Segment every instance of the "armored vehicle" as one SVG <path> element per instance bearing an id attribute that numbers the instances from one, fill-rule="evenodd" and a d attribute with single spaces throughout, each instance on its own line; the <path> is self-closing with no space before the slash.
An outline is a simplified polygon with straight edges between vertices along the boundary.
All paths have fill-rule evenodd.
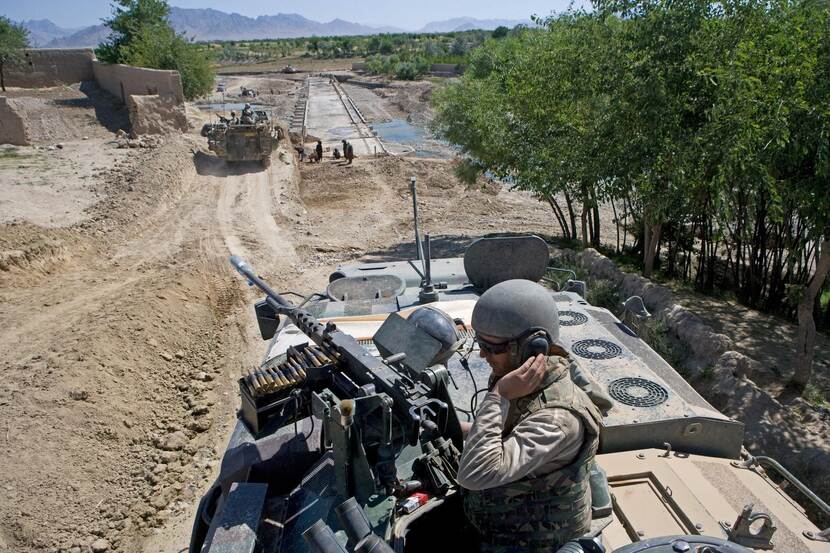
<path id="1" fill-rule="evenodd" d="M 296 305 L 270 288 L 242 259 L 231 258 L 234 267 L 266 296 L 253 307 L 261 335 L 269 343 L 263 363 L 240 378 L 241 409 L 217 479 L 201 500 L 193 526 L 190 553 L 250 552 L 476 552 L 480 544 L 463 517 L 462 491 L 456 481 L 460 452 L 464 446 L 460 422 L 474 420 L 477 402 L 488 387 L 489 366 L 479 356 L 470 326 L 472 309 L 485 289 L 508 279 L 546 280 L 548 275 L 568 273 L 550 268 L 547 243 L 535 236 L 484 238 L 470 244 L 463 258 L 431 259 L 428 235 L 415 249 L 423 253 L 418 260 L 341 265 L 331 274 L 328 289 L 302 298 Z M 590 305 L 585 299 L 585 284 L 571 276 L 549 291 L 557 305 L 560 328 L 559 342 L 591 377 L 579 386 L 597 386 L 614 401 L 602 420 L 599 449 L 591 477 L 592 532 L 561 547 L 559 553 L 638 552 L 744 553 L 769 550 L 782 553 L 830 553 L 830 530 L 817 527 L 777 481 L 799 491 L 813 512 L 830 514 L 830 507 L 773 460 L 750 455 L 742 446 L 744 425 L 719 413 L 633 331 L 608 310 Z M 463 343 L 446 365 L 429 365 L 442 345 L 407 317 L 424 304 L 437 307 L 453 318 Z"/>
<path id="2" fill-rule="evenodd" d="M 244 124 L 238 121 L 220 117 L 219 123 L 207 124 L 202 127 L 201 135 L 207 138 L 209 149 L 228 162 L 251 161 L 261 161 L 266 168 L 270 163 L 270 157 L 273 150 L 281 139 L 279 126 L 273 125 L 266 111 L 256 110 L 253 114 L 253 122 L 249 124 Z"/>

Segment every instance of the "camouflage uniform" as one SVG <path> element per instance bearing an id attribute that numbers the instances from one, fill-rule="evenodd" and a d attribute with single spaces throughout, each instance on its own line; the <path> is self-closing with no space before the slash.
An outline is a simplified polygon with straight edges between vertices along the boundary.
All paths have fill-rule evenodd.
<path id="1" fill-rule="evenodd" d="M 544 384 L 534 393 L 510 402 L 502 435 L 506 437 L 523 419 L 543 409 L 565 409 L 580 419 L 585 430 L 585 437 L 577 455 L 570 463 L 547 474 L 529 476 L 508 484 L 483 490 L 464 490 L 464 509 L 468 519 L 482 534 L 482 551 L 502 553 L 526 552 L 541 553 L 553 553 L 569 540 L 585 534 L 590 530 L 591 514 L 591 501 L 589 474 L 598 445 L 599 425 L 602 417 L 599 411 L 582 389 L 577 386 L 570 377 L 570 360 L 552 355 Z"/>

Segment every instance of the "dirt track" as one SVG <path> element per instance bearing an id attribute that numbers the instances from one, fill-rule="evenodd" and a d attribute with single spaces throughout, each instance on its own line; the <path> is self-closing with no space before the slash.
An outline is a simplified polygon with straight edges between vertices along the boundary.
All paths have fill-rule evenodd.
<path id="1" fill-rule="evenodd" d="M 425 227 L 436 235 L 436 255 L 459 252 L 470 236 L 505 230 L 547 231 L 550 220 L 547 211 L 530 197 L 492 188 L 470 192 L 456 181 L 447 162 L 399 159 L 363 160 L 348 168 L 329 163 L 299 167 L 287 143 L 282 146 L 267 171 L 255 163 L 231 168 L 204 151 L 198 135 L 168 137 L 157 150 L 129 150 L 116 168 L 83 176 L 98 201 L 65 223 L 39 227 L 28 219 L 26 208 L 15 212 L 16 223 L 0 224 L 0 340 L 4 377 L 0 386 L 0 551 L 48 551 L 85 552 L 106 545 L 108 551 L 181 551 L 187 544 L 193 507 L 216 469 L 238 404 L 235 380 L 243 366 L 257 362 L 263 350 L 250 309 L 251 294 L 225 261 L 230 252 L 241 255 L 279 288 L 307 292 L 322 287 L 335 263 L 344 259 L 399 259 L 412 253 L 408 176 L 418 175 Z M 48 182 L 51 168 L 47 162 L 39 174 Z M 101 138 L 99 148 L 114 148 Z M 73 200 L 70 189 L 61 196 Z"/>

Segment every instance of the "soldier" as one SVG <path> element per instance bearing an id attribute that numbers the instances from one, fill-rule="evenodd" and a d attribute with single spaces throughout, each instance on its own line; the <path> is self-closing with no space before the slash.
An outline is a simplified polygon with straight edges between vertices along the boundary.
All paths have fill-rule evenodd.
<path id="1" fill-rule="evenodd" d="M 253 115 L 253 111 L 250 104 L 246 103 L 242 111 L 240 120 L 242 124 L 250 125 L 254 123 Z"/>
<path id="2" fill-rule="evenodd" d="M 354 152 L 353 145 L 346 141 L 344 155 L 347 160 L 347 165 L 351 165 L 355 156 L 354 157 Z"/>
<path id="3" fill-rule="evenodd" d="M 468 427 L 458 473 L 458 482 L 464 489 L 464 509 L 468 519 L 481 535 L 481 550 L 485 552 L 511 553 L 516 552 L 553 553 L 570 540 L 590 532 L 591 519 L 590 470 L 597 448 L 601 413 L 588 396 L 571 378 L 572 363 L 558 344 L 558 314 L 556 304 L 548 291 L 538 284 L 525 280 L 509 280 L 493 286 L 480 297 L 474 308 L 471 321 L 482 356 L 492 368 L 489 387 L 472 426 Z"/>
<path id="4" fill-rule="evenodd" d="M 323 157 L 323 147 L 322 142 L 318 139 L 317 144 L 315 149 L 317 156 L 317 162 L 321 161 Z"/>

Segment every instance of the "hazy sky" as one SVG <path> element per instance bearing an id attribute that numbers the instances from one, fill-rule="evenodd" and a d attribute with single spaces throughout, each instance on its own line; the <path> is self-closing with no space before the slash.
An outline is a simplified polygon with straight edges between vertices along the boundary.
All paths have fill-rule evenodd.
<path id="1" fill-rule="evenodd" d="M 246 16 L 269 15 L 280 13 L 298 13 L 310 19 L 324 22 L 336 18 L 377 26 L 387 25 L 410 29 L 420 28 L 428 22 L 464 16 L 469 16 L 481 19 L 499 18 L 512 19 L 525 19 L 534 14 L 549 15 L 552 11 L 559 12 L 567 8 L 570 0 L 503 0 L 499 1 L 469 0 L 310 0 L 296 2 L 259 0 L 171 0 L 170 5 L 188 8 L 212 8 L 227 12 L 235 12 Z M 106 0 L 0 0 L 0 14 L 15 20 L 38 19 L 49 19 L 60 26 L 69 27 L 80 27 L 98 23 L 101 18 L 109 15 L 111 2 Z"/>

